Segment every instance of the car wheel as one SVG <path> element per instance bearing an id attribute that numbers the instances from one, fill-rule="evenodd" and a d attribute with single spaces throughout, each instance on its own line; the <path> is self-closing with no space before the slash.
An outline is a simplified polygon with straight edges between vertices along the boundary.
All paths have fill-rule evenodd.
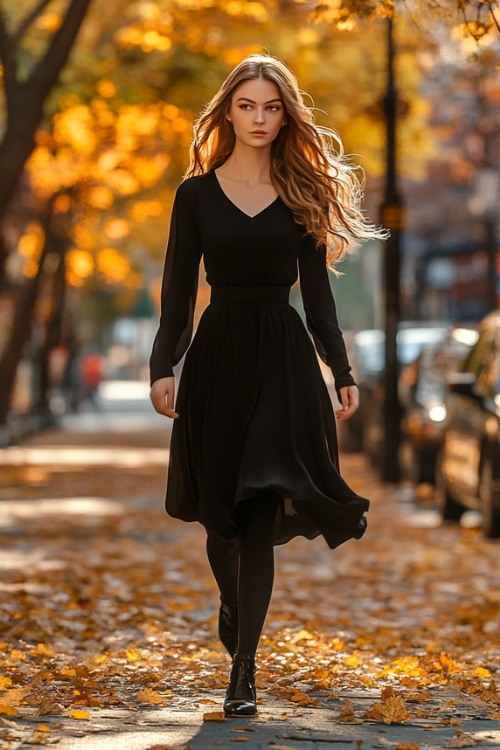
<path id="1" fill-rule="evenodd" d="M 482 464 L 480 473 L 479 484 L 479 495 L 481 515 L 481 527 L 484 533 L 487 537 L 494 538 L 500 536 L 500 509 L 496 503 L 498 499 L 494 490 L 493 464 L 491 459 L 485 459 Z"/>
<path id="2" fill-rule="evenodd" d="M 445 521 L 459 521 L 465 511 L 464 507 L 458 503 L 456 499 L 450 494 L 443 471 L 442 464 L 442 458 L 440 457 L 437 462 L 435 492 L 435 500 L 442 519 Z"/>

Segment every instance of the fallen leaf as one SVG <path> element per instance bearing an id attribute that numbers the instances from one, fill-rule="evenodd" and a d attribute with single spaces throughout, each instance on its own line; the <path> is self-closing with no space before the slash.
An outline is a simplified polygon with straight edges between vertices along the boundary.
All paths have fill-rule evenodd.
<path id="1" fill-rule="evenodd" d="M 126 657 L 129 661 L 134 662 L 141 659 L 141 655 L 137 650 L 133 649 L 127 649 L 125 653 Z"/>
<path id="2" fill-rule="evenodd" d="M 74 710 L 70 710 L 68 715 L 73 718 L 79 720 L 85 720 L 90 718 L 90 714 L 88 711 L 81 709 L 72 709 Z"/>
<path id="3" fill-rule="evenodd" d="M 354 715 L 355 710 L 353 705 L 351 701 L 346 698 L 342 703 L 339 710 L 339 717 L 342 718 L 342 717 Z"/>
<path id="4" fill-rule="evenodd" d="M 479 744 L 481 741 L 480 739 L 476 738 L 471 734 L 466 732 L 458 731 L 457 730 L 457 734 L 446 743 L 445 748 L 462 748 L 473 747 Z"/>
<path id="5" fill-rule="evenodd" d="M 361 658 L 358 655 L 354 654 L 345 657 L 344 660 L 345 665 L 352 668 L 357 668 L 362 662 Z"/>
<path id="6" fill-rule="evenodd" d="M 233 725 L 230 731 L 241 732 L 254 732 L 257 730 L 253 727 L 248 725 Z"/>
<path id="7" fill-rule="evenodd" d="M 64 711 L 62 706 L 49 699 L 42 699 L 38 706 L 36 711 L 36 715 L 38 716 L 61 715 Z"/>
<path id="8" fill-rule="evenodd" d="M 374 704 L 372 708 L 363 715 L 363 717 L 388 724 L 396 723 L 398 724 L 405 723 L 411 717 L 407 711 L 405 702 L 402 696 L 389 695 L 383 702 Z"/>
<path id="9" fill-rule="evenodd" d="M 18 713 L 17 709 L 14 707 L 8 704 L 0 703 L 0 714 L 11 715 L 17 715 Z"/>
<path id="10" fill-rule="evenodd" d="M 145 688 L 140 690 L 137 694 L 137 700 L 143 703 L 147 703 L 151 705 L 159 705 L 164 704 L 165 700 L 162 696 L 155 691 L 150 688 Z"/>
<path id="11" fill-rule="evenodd" d="M 43 745 L 43 746 L 59 744 L 61 738 L 49 738 L 45 735 L 38 732 L 34 732 L 32 736 L 23 741 L 25 745 L 33 745 L 38 746 Z"/>
<path id="12" fill-rule="evenodd" d="M 301 640 L 313 640 L 315 637 L 312 633 L 305 629 L 302 629 L 296 634 L 295 639 L 297 642 Z"/>
<path id="13" fill-rule="evenodd" d="M 209 722 L 213 721 L 216 722 L 225 721 L 226 719 L 225 714 L 222 712 L 208 712 L 203 714 L 203 721 L 205 722 Z"/>
<path id="14" fill-rule="evenodd" d="M 491 672 L 488 668 L 478 667 L 474 670 L 473 675 L 479 679 L 483 679 L 491 677 Z"/>

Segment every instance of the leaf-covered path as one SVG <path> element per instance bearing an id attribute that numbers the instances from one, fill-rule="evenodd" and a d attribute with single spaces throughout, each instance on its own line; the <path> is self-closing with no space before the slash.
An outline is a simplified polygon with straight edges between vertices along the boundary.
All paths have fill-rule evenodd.
<path id="1" fill-rule="evenodd" d="M 406 494 L 378 483 L 361 455 L 343 456 L 343 472 L 355 489 L 372 499 L 367 537 L 331 552 L 322 541 L 296 540 L 277 551 L 277 581 L 259 656 L 260 717 L 246 722 L 219 721 L 229 662 L 216 638 L 217 596 L 205 559 L 203 534 L 198 526 L 178 523 L 163 512 L 165 435 L 153 430 L 128 434 L 54 432 L 1 452 L 0 525 L 2 536 L 0 595 L 0 748 L 50 744 L 63 748 L 135 750 L 188 746 L 193 748 L 230 747 L 241 741 L 251 748 L 392 748 L 493 747 L 500 746 L 500 698 L 495 680 L 500 660 L 500 598 L 499 543 L 484 540 L 470 516 L 468 527 L 442 526 L 431 507 L 415 507 Z"/>

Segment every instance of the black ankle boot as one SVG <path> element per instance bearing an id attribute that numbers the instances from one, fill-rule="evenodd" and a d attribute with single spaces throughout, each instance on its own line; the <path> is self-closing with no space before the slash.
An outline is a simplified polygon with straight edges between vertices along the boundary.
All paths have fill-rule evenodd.
<path id="1" fill-rule="evenodd" d="M 255 656 L 252 654 L 240 654 L 236 653 L 234 657 L 229 684 L 224 703 L 224 712 L 226 716 L 254 716 L 257 712 L 257 704 L 255 682 Z"/>
<path id="2" fill-rule="evenodd" d="M 220 640 L 227 650 L 230 656 L 233 657 L 237 649 L 238 633 L 238 609 L 237 604 L 227 604 L 221 600 L 219 615 L 218 631 Z"/>

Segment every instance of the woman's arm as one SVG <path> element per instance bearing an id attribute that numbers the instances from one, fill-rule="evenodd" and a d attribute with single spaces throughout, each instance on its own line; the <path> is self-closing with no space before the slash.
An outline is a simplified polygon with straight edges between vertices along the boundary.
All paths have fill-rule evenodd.
<path id="1" fill-rule="evenodd" d="M 335 379 L 335 386 L 339 400 L 344 408 L 337 415 L 340 419 L 351 415 L 356 410 L 359 398 L 351 370 L 342 333 L 339 328 L 335 303 L 330 286 L 328 272 L 326 265 L 326 248 L 316 248 L 312 237 L 308 235 L 303 239 L 299 257 L 300 285 L 308 329 L 312 335 L 319 356 L 331 369 Z"/>
<path id="2" fill-rule="evenodd" d="M 180 185 L 176 194 L 172 211 L 171 223 L 162 283 L 160 325 L 154 341 L 150 362 L 151 385 L 160 380 L 173 381 L 173 366 L 178 363 L 186 351 L 191 341 L 198 284 L 198 275 L 201 256 L 201 244 L 198 236 L 192 185 L 188 181 Z M 158 397 L 159 385 L 152 389 L 152 397 L 156 409 L 162 414 L 165 407 L 166 383 L 162 387 L 162 397 Z M 169 397 L 169 410 L 173 409 L 174 385 L 168 384 Z M 163 398 L 163 409 L 158 409 L 158 398 Z"/>
<path id="3" fill-rule="evenodd" d="M 175 398 L 175 379 L 173 376 L 155 380 L 151 387 L 150 397 L 154 407 L 157 412 L 165 416 L 175 419 L 180 415 L 174 410 Z"/>
<path id="4" fill-rule="evenodd" d="M 342 405 L 342 409 L 336 411 L 335 414 L 338 419 L 348 419 L 356 412 L 359 406 L 359 392 L 356 385 L 349 386 L 345 386 L 341 388 L 339 398 Z"/>

